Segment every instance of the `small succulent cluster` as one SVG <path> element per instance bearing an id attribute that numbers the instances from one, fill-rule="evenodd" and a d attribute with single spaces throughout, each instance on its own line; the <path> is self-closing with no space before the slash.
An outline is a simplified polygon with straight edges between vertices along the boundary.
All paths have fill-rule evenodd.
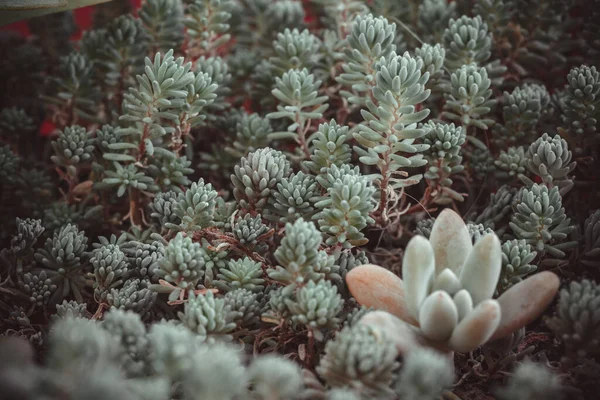
<path id="1" fill-rule="evenodd" d="M 0 232 L 0 348 L 0 387 L 10 389 L 8 398 L 247 399 L 410 399 L 467 398 L 493 392 L 499 398 L 558 398 L 576 386 L 583 397 L 594 392 L 590 376 L 600 369 L 597 335 L 600 223 L 598 180 L 600 90 L 597 1 L 447 0 L 145 0 L 136 8 L 126 0 L 113 0 L 110 6 L 96 7 L 92 25 L 78 40 L 70 11 L 29 21 L 30 39 L 4 32 L 0 36 Z M 555 343 L 536 320 L 545 312 Z M 559 366 L 561 379 L 541 365 Z M 502 388 L 494 384 L 510 375 Z"/>

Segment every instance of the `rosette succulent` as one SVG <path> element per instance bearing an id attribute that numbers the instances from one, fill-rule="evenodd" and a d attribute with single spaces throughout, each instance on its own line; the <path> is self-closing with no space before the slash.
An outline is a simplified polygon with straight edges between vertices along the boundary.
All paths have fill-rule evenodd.
<path id="1" fill-rule="evenodd" d="M 402 266 L 403 280 L 389 271 L 373 265 L 359 266 L 350 271 L 346 278 L 350 290 L 361 305 L 389 312 L 402 320 L 398 320 L 386 313 L 370 312 L 362 323 L 378 325 L 392 331 L 399 351 L 410 351 L 412 345 L 419 343 L 446 351 L 470 352 L 488 341 L 507 336 L 538 317 L 555 295 L 558 289 L 559 279 L 551 272 L 542 272 L 513 286 L 497 299 L 493 299 L 502 268 L 502 251 L 500 241 L 494 233 L 486 233 L 473 245 L 469 231 L 460 216 L 446 208 L 437 218 L 432 228 L 429 240 L 421 236 L 413 237 L 405 250 Z"/>

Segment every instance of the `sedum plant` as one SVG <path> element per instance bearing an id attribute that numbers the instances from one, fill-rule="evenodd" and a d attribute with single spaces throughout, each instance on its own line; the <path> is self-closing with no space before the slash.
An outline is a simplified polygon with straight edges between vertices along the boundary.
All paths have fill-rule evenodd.
<path id="1" fill-rule="evenodd" d="M 424 108 L 417 112 L 417 106 L 429 97 L 430 90 L 423 88 L 429 77 L 428 73 L 421 74 L 423 62 L 420 58 L 414 58 L 407 53 L 401 56 L 391 52 L 388 58 L 382 57 L 379 62 L 374 84 L 372 88 L 372 100 L 367 100 L 367 110 L 361 111 L 365 122 L 359 126 L 359 130 L 354 136 L 359 145 L 354 148 L 363 164 L 377 168 L 376 182 L 380 193 L 380 212 L 384 212 L 388 205 L 389 191 L 412 185 L 420 181 L 421 175 L 410 176 L 400 169 L 410 167 L 420 167 L 426 163 L 421 152 L 428 147 L 414 143 L 415 139 L 425 136 L 425 130 L 417 127 L 417 123 L 427 117 L 429 110 Z M 387 218 L 383 213 L 383 221 Z"/>
<path id="2" fill-rule="evenodd" d="M 526 240 L 529 244 L 533 245 L 538 252 L 547 252 L 552 256 L 561 258 L 565 256 L 564 250 L 572 246 L 574 242 L 562 242 L 574 229 L 564 212 L 562 205 L 562 198 L 556 185 L 550 189 L 544 185 L 535 184 L 529 189 L 523 188 L 519 196 L 519 201 L 516 206 L 516 211 L 513 215 L 509 225 L 517 238 Z"/>
<path id="3" fill-rule="evenodd" d="M 32 37 L 23 38 L 9 30 L 0 34 L 0 202 L 0 387 L 11 399 L 105 398 L 142 400 L 435 399 L 494 393 L 499 398 L 553 398 L 577 388 L 587 395 L 600 368 L 596 333 L 599 214 L 592 205 L 598 202 L 598 53 L 596 0 L 589 4 L 578 1 L 463 0 L 146 0 L 135 6 L 124 0 L 94 11 L 92 28 L 78 35 L 70 12 L 28 22 Z M 544 312 L 559 344 L 551 349 L 538 319 Z M 530 364 L 528 358 L 560 370 L 561 379 Z M 564 288 L 558 303 L 553 301 L 560 285 Z"/>
<path id="4" fill-rule="evenodd" d="M 568 351 L 567 355 L 573 357 L 583 356 L 589 353 L 596 354 L 600 349 L 598 346 L 597 333 L 600 328 L 600 322 L 596 314 L 597 305 L 600 300 L 600 288 L 595 282 L 588 280 L 583 280 L 578 282 L 571 282 L 569 286 L 561 290 L 557 312 L 557 315 L 548 320 L 547 323 L 559 340 L 563 342 Z"/>

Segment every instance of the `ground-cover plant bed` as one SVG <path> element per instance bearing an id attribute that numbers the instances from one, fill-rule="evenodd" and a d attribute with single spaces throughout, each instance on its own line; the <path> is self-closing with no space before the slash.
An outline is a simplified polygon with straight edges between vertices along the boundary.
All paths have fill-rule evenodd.
<path id="1" fill-rule="evenodd" d="M 0 31 L 0 399 L 138 400 L 319 399 L 481 400 L 595 399 L 600 388 L 600 132 L 600 5 L 599 1 L 447 0 L 148 0 L 137 2 L 115 0 L 95 7 L 91 26 L 75 39 L 76 25 L 72 12 L 51 14 L 28 21 L 29 37 Z"/>

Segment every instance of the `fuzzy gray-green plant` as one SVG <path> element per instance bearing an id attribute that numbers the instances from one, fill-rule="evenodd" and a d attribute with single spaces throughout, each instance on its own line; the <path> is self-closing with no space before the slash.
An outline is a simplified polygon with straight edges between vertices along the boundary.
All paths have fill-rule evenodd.
<path id="1" fill-rule="evenodd" d="M 89 58 L 82 53 L 75 51 L 65 56 L 60 58 L 56 74 L 50 77 L 49 92 L 45 99 L 55 106 L 65 114 L 66 124 L 70 125 L 77 122 L 77 119 L 90 120 L 94 120 L 96 112 L 96 105 L 101 96 L 99 89 L 94 83 L 93 76 L 93 65 Z"/>
<path id="2" fill-rule="evenodd" d="M 29 136 L 35 133 L 37 128 L 33 120 L 24 109 L 16 107 L 11 107 L 0 110 L 0 137 L 1 137 L 8 142 L 16 142 L 23 138 L 27 139 L 31 139 Z"/>
<path id="3" fill-rule="evenodd" d="M 506 386 L 496 391 L 500 400 L 509 400 L 517 398 L 525 400 L 531 400 L 544 398 L 550 400 L 559 400 L 564 398 L 562 391 L 563 388 L 557 375 L 549 371 L 545 366 L 528 361 L 518 365 L 511 376 Z"/>
<path id="4" fill-rule="evenodd" d="M 87 319 L 92 315 L 87 311 L 87 305 L 84 303 L 79 303 L 72 300 L 68 301 L 64 299 L 61 304 L 56 304 L 56 314 L 52 316 L 53 323 L 59 319 L 74 318 L 80 318 Z"/>
<path id="5" fill-rule="evenodd" d="M 200 294 L 195 296 L 193 292 L 190 292 L 188 301 L 185 303 L 183 312 L 178 312 L 178 317 L 186 327 L 199 336 L 202 340 L 206 340 L 210 337 L 216 339 L 220 338 L 226 340 L 230 337 L 226 335 L 233 330 L 237 325 L 233 322 L 237 313 L 232 311 L 227 307 L 224 299 L 215 297 L 210 290 L 204 295 Z"/>
<path id="6" fill-rule="evenodd" d="M 300 393 L 303 385 L 302 372 L 298 365 L 290 360 L 272 355 L 268 354 L 257 358 L 251 363 L 248 369 L 248 379 L 251 383 L 253 388 L 253 392 L 262 398 L 268 398 L 270 397 L 278 399 L 292 398 L 296 396 Z"/>
<path id="7" fill-rule="evenodd" d="M 328 328 L 335 328 L 339 323 L 339 318 L 337 317 L 343 306 L 344 302 L 337 290 L 336 286 L 325 280 L 321 280 L 316 283 L 314 281 L 310 281 L 296 291 L 294 300 L 286 299 L 286 304 L 291 314 L 291 320 L 296 323 L 306 325 L 309 329 Z"/>
<path id="8" fill-rule="evenodd" d="M 460 173 L 465 167 L 461 164 L 462 158 L 460 154 L 461 150 L 461 146 L 465 143 L 466 137 L 465 131 L 463 127 L 452 124 L 445 124 L 435 123 L 430 121 L 422 126 L 427 130 L 427 134 L 423 137 L 423 143 L 430 147 L 424 152 L 425 157 L 428 161 L 428 168 L 424 176 L 428 181 L 429 185 L 434 188 L 433 194 L 435 203 L 440 204 L 447 204 L 453 201 L 464 201 L 464 197 L 459 193 L 451 188 L 453 182 L 450 176 Z"/>
<path id="9" fill-rule="evenodd" d="M 327 110 L 329 106 L 326 102 L 328 98 L 327 96 L 319 96 L 318 91 L 323 81 L 317 79 L 305 68 L 301 70 L 297 69 L 291 69 L 283 73 L 282 77 L 276 77 L 275 86 L 271 93 L 280 101 L 276 111 L 270 113 L 266 116 L 271 119 L 287 119 L 291 122 L 286 131 L 270 133 L 269 138 L 274 139 L 279 139 L 292 138 L 301 146 L 305 157 L 310 156 L 306 137 L 307 125 L 311 120 L 322 118 L 323 112 Z"/>
<path id="10" fill-rule="evenodd" d="M 202 178 L 198 182 L 194 182 L 185 192 L 179 194 L 173 212 L 181 222 L 177 225 L 170 223 L 166 223 L 165 227 L 178 231 L 193 232 L 211 226 L 213 222 L 216 204 L 216 198 L 219 196 L 210 183 L 206 184 Z"/>
<path id="11" fill-rule="evenodd" d="M 57 303 L 70 294 L 72 294 L 79 303 L 83 302 L 83 297 L 81 292 L 85 286 L 85 280 L 81 270 L 88 264 L 89 256 L 87 252 L 87 238 L 84 232 L 80 231 L 75 225 L 68 224 L 53 233 L 53 237 L 47 239 L 44 248 L 38 249 L 35 254 L 35 258 L 42 266 L 51 280 L 56 283 L 57 289 L 54 296 L 49 300 L 53 303 Z"/>
<path id="12" fill-rule="evenodd" d="M 65 167 L 77 165 L 91 160 L 94 149 L 94 139 L 91 134 L 83 126 L 76 125 L 66 127 L 63 131 L 58 134 L 58 138 L 52 142 L 52 147 L 55 155 L 51 157 L 52 161 L 56 164 Z"/>
<path id="13" fill-rule="evenodd" d="M 599 261 L 600 257 L 600 210 L 597 210 L 589 215 L 584 224 L 583 234 L 584 236 L 584 250 L 581 259 L 581 263 L 587 266 L 596 266 L 600 265 Z"/>
<path id="14" fill-rule="evenodd" d="M 398 364 L 395 359 L 396 352 L 393 343 L 385 338 L 381 333 L 368 326 L 358 324 L 351 327 L 346 327 L 337 334 L 335 338 L 327 342 L 325 349 L 325 353 L 316 369 L 319 374 L 331 387 L 349 387 L 365 396 L 384 398 L 392 394 L 390 385 L 393 381 Z"/>
<path id="15" fill-rule="evenodd" d="M 527 159 L 525 153 L 525 149 L 522 147 L 509 147 L 506 151 L 502 150 L 494 163 L 497 168 L 497 174 L 500 178 L 507 179 L 513 178 L 524 174 L 526 170 Z"/>
<path id="16" fill-rule="evenodd" d="M 264 243 L 270 231 L 269 227 L 263 223 L 261 215 L 259 214 L 253 217 L 249 214 L 247 214 L 242 217 L 237 219 L 235 222 L 232 230 L 235 237 L 240 243 L 249 249 L 257 252 L 261 252 L 266 250 L 268 246 Z"/>
<path id="17" fill-rule="evenodd" d="M 248 114 L 244 113 L 237 122 L 235 127 L 236 137 L 233 143 L 232 148 L 227 150 L 240 157 L 247 155 L 246 154 L 268 146 L 270 141 L 269 136 L 273 131 L 270 120 L 269 118 L 263 117 L 256 113 Z"/>
<path id="18" fill-rule="evenodd" d="M 566 194 L 573 187 L 574 183 L 569 175 L 576 166 L 576 162 L 572 161 L 572 154 L 568 147 L 567 142 L 558 135 L 551 137 L 546 132 L 528 147 L 526 158 L 526 165 L 529 171 L 540 178 L 544 184 L 550 187 L 557 186 L 560 190 L 561 195 Z M 534 182 L 522 175 L 519 177 L 530 187 Z"/>
<path id="19" fill-rule="evenodd" d="M 381 195 L 385 197 L 388 186 L 394 189 L 398 189 L 418 183 L 423 175 L 416 175 L 403 178 L 398 172 L 410 167 L 419 167 L 425 165 L 426 161 L 421 153 L 427 146 L 414 144 L 414 140 L 424 136 L 427 132 L 416 125 L 429 115 L 429 109 L 421 108 L 418 112 L 416 107 L 430 96 L 430 90 L 424 88 L 429 78 L 429 72 L 421 73 L 423 62 L 420 57 L 414 58 L 407 53 L 400 56 L 393 52 L 388 56 L 380 59 L 372 88 L 372 99 L 366 100 L 367 109 L 361 111 L 364 122 L 359 127 L 354 136 L 359 145 L 354 147 L 362 164 L 376 167 L 378 171 L 377 180 Z"/>
<path id="20" fill-rule="evenodd" d="M 439 398 L 442 392 L 453 384 L 454 380 L 453 368 L 449 359 L 443 356 L 434 350 L 426 348 L 420 348 L 412 351 L 404 358 L 402 367 L 399 378 L 395 385 L 395 392 L 402 398 L 418 400 L 434 400 Z"/>
<path id="21" fill-rule="evenodd" d="M 459 19 L 451 18 L 445 31 L 442 39 L 446 54 L 445 65 L 452 71 L 459 69 L 465 65 L 474 64 L 481 65 L 491 57 L 492 36 L 488 31 L 488 25 L 482 20 L 481 16 L 470 17 L 462 15 Z"/>
<path id="22" fill-rule="evenodd" d="M 123 251 L 127 257 L 131 269 L 135 274 L 141 278 L 155 278 L 155 273 L 159 266 L 159 262 L 165 255 L 165 247 L 163 243 L 159 241 L 152 241 L 149 243 L 145 243 L 138 241 L 130 241 L 123 249 Z"/>
<path id="23" fill-rule="evenodd" d="M 147 170 L 147 174 L 154 179 L 158 186 L 163 190 L 172 190 L 179 193 L 182 193 L 182 187 L 186 187 L 190 185 L 189 175 L 193 174 L 194 170 L 190 168 L 191 164 L 191 160 L 188 160 L 186 156 L 183 156 L 172 159 L 166 157 L 154 157 L 150 158 Z"/>
<path id="24" fill-rule="evenodd" d="M 98 328 L 96 321 L 80 318 L 65 318 L 56 321 L 49 335 L 49 350 L 47 361 L 47 366 L 56 371 L 75 371 L 79 368 L 86 368 L 91 364 L 103 361 L 116 361 L 122 353 L 121 346 L 111 333 Z"/>
<path id="25" fill-rule="evenodd" d="M 377 64 L 382 57 L 388 59 L 396 49 L 394 42 L 396 34 L 396 23 L 389 23 L 385 17 L 375 17 L 371 14 L 363 16 L 359 15 L 352 21 L 352 27 L 347 40 L 349 47 L 345 49 L 343 67 L 344 71 L 336 80 L 353 92 L 347 91 L 341 93 L 347 97 L 350 103 L 365 104 L 364 95 L 368 93 L 375 84 Z"/>
<path id="26" fill-rule="evenodd" d="M 255 261 L 247 257 L 236 260 L 229 260 L 226 267 L 220 269 L 217 275 L 217 279 L 214 283 L 218 288 L 225 292 L 232 291 L 238 289 L 246 289 L 252 292 L 261 292 L 264 288 L 263 284 L 265 280 L 261 278 L 263 272 L 261 263 Z"/>
<path id="27" fill-rule="evenodd" d="M 415 49 L 415 55 L 423 60 L 422 73 L 429 72 L 429 79 L 426 85 L 427 89 L 437 90 L 440 83 L 440 79 L 444 74 L 444 63 L 446 51 L 439 43 L 432 45 L 425 43 L 420 47 Z"/>
<path id="28" fill-rule="evenodd" d="M 232 16 L 231 12 L 235 3 L 229 0 L 191 0 L 186 10 L 186 16 L 183 22 L 187 29 L 186 32 L 190 39 L 189 50 L 192 54 L 197 51 L 211 53 L 229 41 L 231 36 L 228 32 L 230 28 L 229 22 Z"/>
<path id="29" fill-rule="evenodd" d="M 146 329 L 139 315 L 134 312 L 115 309 L 107 313 L 100 325 L 102 329 L 111 334 L 120 344 L 123 350 L 120 362 L 128 377 L 143 376 L 147 369 L 146 361 L 149 345 Z"/>
<path id="30" fill-rule="evenodd" d="M 128 311 L 132 311 L 144 317 L 154 305 L 157 299 L 158 293 L 151 290 L 149 281 L 137 279 L 129 279 L 120 287 L 116 289 L 114 287 L 106 296 L 106 302 L 110 308 L 119 309 Z"/>
<path id="31" fill-rule="evenodd" d="M 556 185 L 550 189 L 546 185 L 534 184 L 529 189 L 523 188 L 518 196 L 519 201 L 516 205 L 516 209 L 509 224 L 513 232 L 518 239 L 523 239 L 541 253 L 547 253 L 558 258 L 566 257 L 563 251 L 574 246 L 575 242 L 566 242 L 567 237 L 574 229 L 562 206 L 562 198 Z"/>
<path id="32" fill-rule="evenodd" d="M 277 185 L 277 190 L 272 192 L 272 196 L 269 203 L 270 205 L 268 216 L 270 218 L 284 223 L 293 222 L 299 218 L 303 218 L 310 219 L 316 211 L 314 204 L 315 199 L 319 193 L 319 189 L 318 184 L 313 175 L 306 174 L 300 171 L 282 179 Z"/>
<path id="33" fill-rule="evenodd" d="M 24 253 L 33 247 L 44 232 L 46 228 L 42 225 L 42 221 L 38 219 L 29 219 L 31 218 L 21 219 L 17 217 L 16 222 L 17 231 L 16 235 L 11 238 L 10 247 L 11 251 L 15 254 Z"/>
<path id="34" fill-rule="evenodd" d="M 306 161 L 306 165 L 312 173 L 317 174 L 322 173 L 332 165 L 339 167 L 344 164 L 348 164 L 351 159 L 351 149 L 348 143 L 348 127 L 339 125 L 333 118 L 329 123 L 320 124 L 318 129 L 311 137 L 311 143 L 312 147 L 311 152 L 310 161 Z"/>
<path id="35" fill-rule="evenodd" d="M 574 67 L 567 76 L 567 83 L 565 87 L 565 93 L 563 101 L 564 109 L 563 121 L 567 129 L 577 135 L 596 135 L 598 121 L 600 117 L 600 73 L 595 66 L 582 65 L 579 67 Z"/>
<path id="36" fill-rule="evenodd" d="M 180 225 L 181 221 L 180 217 L 178 217 L 174 210 L 178 205 L 178 194 L 174 191 L 170 191 L 166 192 L 161 192 L 157 193 L 149 207 L 151 211 L 150 217 L 154 219 L 161 228 L 167 224 L 171 224 L 176 226 Z"/>
<path id="37" fill-rule="evenodd" d="M 263 305 L 261 299 L 263 293 L 256 293 L 246 289 L 241 288 L 227 292 L 223 298 L 227 307 L 236 314 L 232 320 L 240 327 L 246 328 L 256 326 L 260 321 L 261 313 Z"/>
<path id="38" fill-rule="evenodd" d="M 21 160 L 11 149 L 9 145 L 0 146 L 0 185 L 7 186 L 14 181 L 18 166 Z"/>
<path id="39" fill-rule="evenodd" d="M 149 0 L 144 3 L 139 11 L 139 16 L 150 39 L 151 46 L 155 51 L 160 51 L 165 52 L 171 49 L 179 48 L 184 39 L 183 30 L 183 7 L 181 1 L 173 0 Z"/>
<path id="40" fill-rule="evenodd" d="M 502 243 L 502 267 L 496 292 L 501 293 L 505 291 L 510 287 L 522 281 L 525 276 L 537 270 L 537 265 L 532 263 L 537 254 L 525 240 L 519 240 L 515 239 Z"/>
<path id="41" fill-rule="evenodd" d="M 267 206 L 268 198 L 275 189 L 282 178 L 291 175 L 291 170 L 290 165 L 284 154 L 279 151 L 269 148 L 262 148 L 241 158 L 239 164 L 235 166 L 234 172 L 231 176 L 231 180 L 234 186 L 233 192 L 234 196 L 242 210 L 251 211 L 259 211 L 263 209 Z"/>
<path id="42" fill-rule="evenodd" d="M 208 345 L 201 345 L 190 357 L 192 361 L 190 368 L 184 375 L 182 381 L 182 390 L 186 399 L 192 400 L 213 399 L 233 400 L 244 396 L 247 378 L 245 368 L 242 362 L 242 353 L 237 348 L 219 343 Z"/>
<path id="43" fill-rule="evenodd" d="M 314 68 L 318 61 L 319 54 L 320 40 L 306 29 L 302 30 L 285 28 L 282 32 L 278 33 L 276 38 L 273 43 L 274 56 L 269 58 L 269 62 L 271 66 L 271 70 L 274 76 L 280 76 L 291 70 L 299 70 L 306 69 L 310 71 Z"/>
<path id="44" fill-rule="evenodd" d="M 189 237 L 184 237 L 182 233 L 178 233 L 168 244 L 165 248 L 165 253 L 158 263 L 158 268 L 155 273 L 163 279 L 174 284 L 182 289 L 193 288 L 202 277 L 204 275 L 205 263 L 204 257 L 205 253 L 199 243 L 195 242 Z"/>
<path id="45" fill-rule="evenodd" d="M 600 286 L 591 280 L 572 281 L 567 288 L 561 289 L 556 316 L 546 321 L 554 333 L 565 345 L 567 352 L 567 356 L 580 357 L 587 355 L 597 355 L 600 351 L 600 343 L 598 339 L 600 331 L 600 318 L 598 311 L 600 304 Z"/>
<path id="46" fill-rule="evenodd" d="M 20 286 L 24 292 L 29 297 L 29 301 L 36 307 L 43 307 L 49 302 L 50 298 L 57 288 L 57 285 L 53 283 L 48 277 L 46 271 L 42 270 L 36 274 L 29 272 L 24 274 L 22 283 L 20 281 Z"/>
<path id="47" fill-rule="evenodd" d="M 98 302 L 104 302 L 109 292 L 113 289 L 122 285 L 128 274 L 128 266 L 127 259 L 125 255 L 118 246 L 110 245 L 111 244 L 95 250 L 90 262 L 93 268 L 94 284 L 94 296 Z"/>
<path id="48" fill-rule="evenodd" d="M 319 260 L 319 248 L 322 242 L 322 235 L 312 222 L 299 218 L 293 223 L 286 223 L 285 228 L 285 234 L 279 246 L 273 254 L 279 265 L 275 268 L 268 271 L 269 277 L 287 284 L 298 283 L 302 283 L 314 277 L 314 270 Z"/>
<path id="49" fill-rule="evenodd" d="M 512 212 L 512 203 L 517 190 L 514 188 L 507 185 L 504 185 L 499 187 L 495 193 L 490 194 L 490 199 L 487 206 L 480 212 L 474 220 L 475 223 L 483 225 L 494 230 L 500 237 L 508 227 L 508 223 L 505 221 Z"/>
<path id="50" fill-rule="evenodd" d="M 446 94 L 446 102 L 444 105 L 444 116 L 454 121 L 458 121 L 463 126 L 468 127 L 473 126 L 480 129 L 486 129 L 494 123 L 494 120 L 484 117 L 489 114 L 496 103 L 496 100 L 492 98 L 491 80 L 486 69 L 475 64 L 463 64 L 461 63 L 457 70 L 450 75 L 450 82 Z"/>
<path id="51" fill-rule="evenodd" d="M 360 246 L 366 244 L 368 240 L 361 231 L 369 225 L 374 222 L 370 214 L 377 206 L 373 197 L 376 190 L 366 177 L 348 174 L 344 176 L 333 184 L 328 190 L 329 197 L 316 203 L 316 207 L 322 209 L 313 219 L 317 220 L 321 231 L 327 236 L 326 243 L 331 246 L 339 244 L 345 248 Z"/>
<path id="52" fill-rule="evenodd" d="M 511 145 L 520 144 L 524 141 L 533 139 L 536 135 L 535 128 L 539 123 L 545 109 L 549 106 L 550 100 L 550 96 L 545 86 L 534 84 L 524 84 L 513 89 L 512 93 L 504 92 L 502 103 L 503 118 L 504 122 L 499 137 L 496 138 L 499 144 L 507 141 Z"/>

